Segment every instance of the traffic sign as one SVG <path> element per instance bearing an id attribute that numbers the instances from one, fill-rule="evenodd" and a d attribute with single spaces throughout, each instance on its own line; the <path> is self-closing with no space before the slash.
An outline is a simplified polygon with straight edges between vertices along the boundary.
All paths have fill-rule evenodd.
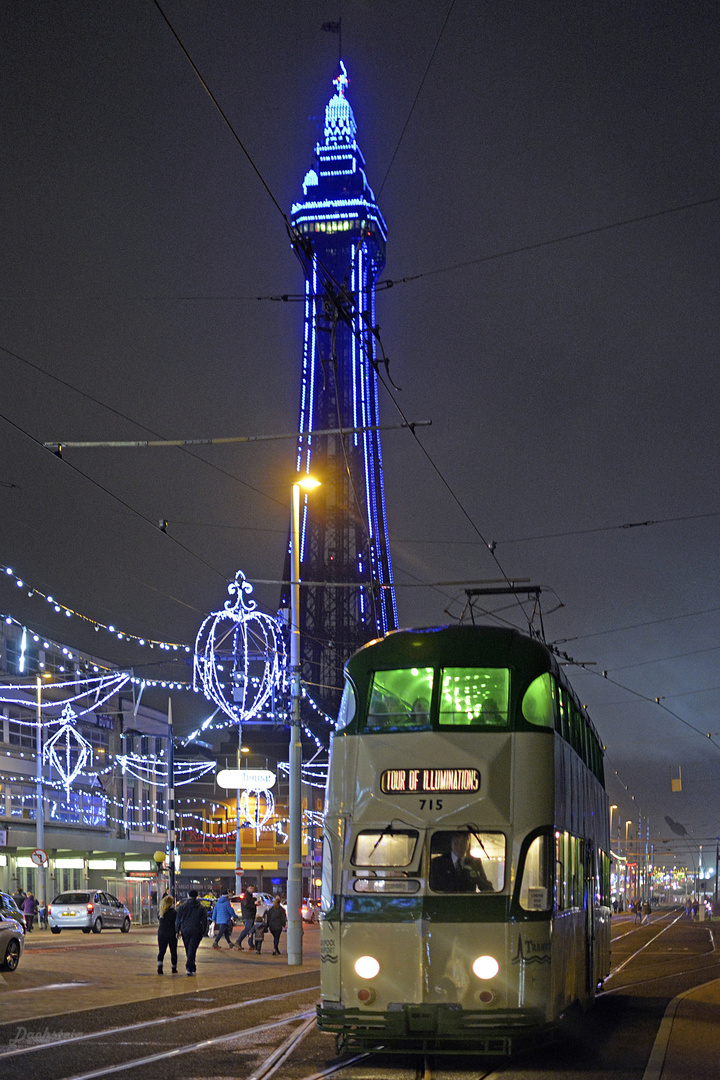
<path id="1" fill-rule="evenodd" d="M 39 867 L 45 866 L 48 862 L 48 856 L 44 850 L 38 848 L 33 851 L 31 855 L 31 860 L 33 864 Z"/>

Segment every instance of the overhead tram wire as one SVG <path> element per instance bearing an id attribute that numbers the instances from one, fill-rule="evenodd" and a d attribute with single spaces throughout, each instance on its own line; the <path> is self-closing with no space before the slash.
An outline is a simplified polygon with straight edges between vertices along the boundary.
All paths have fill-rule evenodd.
<path id="1" fill-rule="evenodd" d="M 414 99 L 397 142 L 384 177 L 378 191 L 378 200 L 382 193 L 393 165 L 401 144 L 409 125 L 414 111 L 440 44 L 456 2 L 456 0 L 451 0 L 442 26 L 420 82 Z"/>
<path id="2" fill-rule="evenodd" d="M 32 369 L 101 407 L 122 419 L 151 434 L 161 441 L 166 442 L 163 436 L 146 425 L 90 394 L 86 391 L 0 344 L 0 351 L 4 352 Z M 285 505 L 273 496 L 249 483 L 228 470 L 208 460 L 184 446 L 177 447 L 192 458 L 240 484 L 247 489 L 280 506 Z"/>
<path id="3" fill-rule="evenodd" d="M 400 284 L 407 284 L 424 278 L 484 264 L 514 255 L 521 254 L 624 227 L 645 222 L 684 211 L 711 205 L 720 202 L 720 196 L 715 196 L 703 200 L 699 200 L 658 211 L 568 234 L 555 238 L 524 245 L 497 253 L 468 260 L 397 279 L 387 279 L 378 283 L 376 287 L 377 291 L 392 288 Z"/>
<path id="4" fill-rule="evenodd" d="M 70 462 L 64 459 L 59 459 L 64 464 L 99 490 L 122 506 L 133 515 L 150 526 L 155 532 L 159 531 L 157 524 L 119 496 Z M 227 582 L 231 580 L 227 575 L 179 540 L 165 531 L 166 536 L 182 550 Z M 33 443 L 45 453 L 49 453 L 57 459 L 57 454 L 45 447 L 41 441 L 27 431 L 5 414 L 0 411 L 0 418 Z"/>

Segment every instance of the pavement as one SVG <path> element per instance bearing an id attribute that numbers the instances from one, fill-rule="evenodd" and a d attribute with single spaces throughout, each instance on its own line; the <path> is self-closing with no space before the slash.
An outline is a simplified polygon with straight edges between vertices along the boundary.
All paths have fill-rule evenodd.
<path id="1" fill-rule="evenodd" d="M 27 936 L 24 952 L 16 972 L 0 972 L 0 1011 L 3 1023 L 31 1021 L 94 1008 L 168 998 L 183 994 L 202 992 L 243 983 L 258 982 L 304 971 L 315 971 L 320 972 L 319 924 L 304 925 L 302 966 L 288 966 L 284 934 L 281 943 L 282 955 L 273 957 L 271 944 L 264 943 L 262 952 L 230 950 L 224 942 L 219 950 L 212 949 L 212 938 L 205 938 L 197 953 L 197 976 L 188 978 L 184 970 L 185 953 L 180 941 L 178 952 L 178 974 L 172 976 L 169 954 L 165 957 L 163 977 L 157 974 L 157 927 L 135 927 L 126 935 L 114 930 L 86 936 L 80 932 L 66 931 L 57 936 L 37 929 Z"/>
<path id="2" fill-rule="evenodd" d="M 720 980 L 714 980 L 680 994 L 669 1003 L 655 1041 L 644 1075 L 642 1080 L 687 1080 L 688 1076 L 695 1080 L 717 1080 L 720 1075 Z"/>

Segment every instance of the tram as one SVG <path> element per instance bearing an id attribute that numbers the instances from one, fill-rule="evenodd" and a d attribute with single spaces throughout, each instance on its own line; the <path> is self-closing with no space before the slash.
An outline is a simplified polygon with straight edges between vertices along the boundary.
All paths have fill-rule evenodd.
<path id="1" fill-rule="evenodd" d="M 570 1006 L 589 1007 L 610 968 L 609 821 L 600 738 L 548 647 L 516 630 L 477 625 L 396 631 L 359 649 L 345 665 L 346 682 L 332 745 L 326 796 L 322 880 L 320 1029 L 335 1035 L 338 1048 L 431 1051 L 508 1055 L 551 1035 Z"/>

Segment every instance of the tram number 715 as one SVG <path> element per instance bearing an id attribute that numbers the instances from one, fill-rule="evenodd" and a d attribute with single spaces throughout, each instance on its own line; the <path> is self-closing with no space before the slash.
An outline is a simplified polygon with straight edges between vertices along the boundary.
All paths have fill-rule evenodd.
<path id="1" fill-rule="evenodd" d="M 441 810 L 443 806 L 443 800 L 440 798 L 432 798 L 428 799 L 420 799 L 420 809 L 422 810 L 426 809 L 433 810 Z"/>

